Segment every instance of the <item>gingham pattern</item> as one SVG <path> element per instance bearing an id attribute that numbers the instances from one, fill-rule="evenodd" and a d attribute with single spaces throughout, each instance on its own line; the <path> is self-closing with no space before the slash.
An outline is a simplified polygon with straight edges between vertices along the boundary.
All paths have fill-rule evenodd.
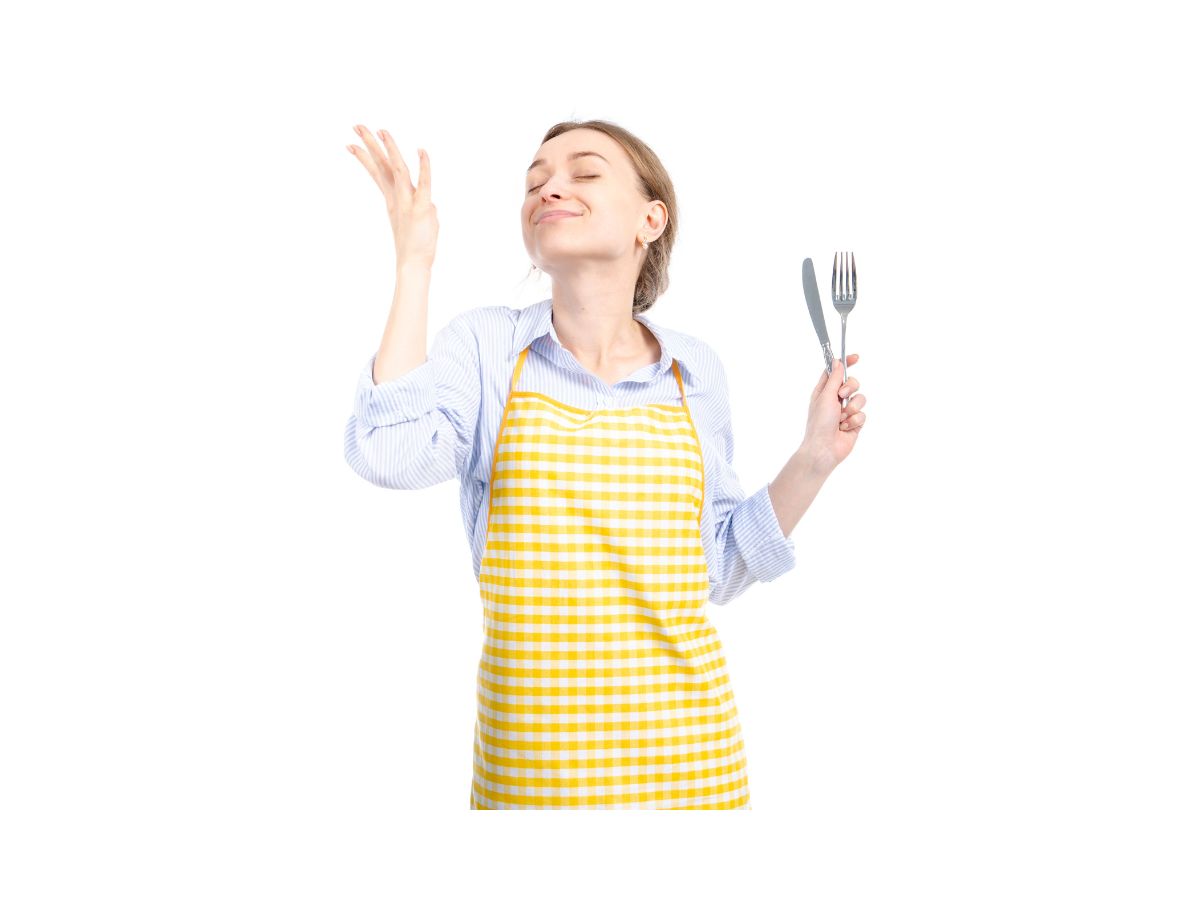
<path id="1" fill-rule="evenodd" d="M 570 406 L 539 392 L 516 390 L 528 349 L 518 357 L 495 448 L 486 538 L 479 579 L 485 638 L 479 667 L 471 809 L 749 809 L 749 788 L 741 729 L 719 638 L 703 612 L 710 588 L 700 528 L 705 486 L 702 454 L 677 362 L 671 366 L 679 394 L 675 402 L 593 410 Z"/>
<path id="2" fill-rule="evenodd" d="M 679 361 L 695 426 L 701 438 L 707 489 L 701 527 L 711 586 L 709 603 L 727 604 L 757 582 L 770 582 L 796 566 L 794 540 L 783 535 L 765 484 L 747 496 L 733 467 L 734 439 L 725 370 L 713 349 L 695 337 L 657 325 L 642 313 L 634 317 L 653 333 L 663 348 L 660 358 L 611 386 L 584 368 L 559 340 L 552 322 L 552 297 L 517 310 L 500 305 L 477 307 L 457 315 L 434 336 L 426 361 L 403 375 L 376 385 L 372 376 L 374 353 L 360 372 L 351 415 L 344 429 L 345 458 L 353 471 L 376 486 L 402 490 L 423 489 L 457 477 L 460 482 L 460 509 L 476 576 L 480 571 L 488 509 L 493 450 L 516 357 L 529 346 L 523 386 L 585 410 L 678 402 L 672 362 Z"/>

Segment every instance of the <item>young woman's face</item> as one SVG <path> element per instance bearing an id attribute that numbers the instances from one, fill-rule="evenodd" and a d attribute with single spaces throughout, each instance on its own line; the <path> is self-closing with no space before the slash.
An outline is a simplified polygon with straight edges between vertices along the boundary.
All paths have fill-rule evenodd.
<path id="1" fill-rule="evenodd" d="M 638 265 L 643 251 L 638 241 L 638 234 L 656 235 L 660 229 L 648 217 L 655 205 L 662 206 L 661 201 L 646 201 L 637 190 L 635 171 L 623 147 L 604 133 L 580 127 L 556 136 L 541 146 L 525 178 L 525 198 L 521 209 L 523 238 L 531 259 L 539 268 L 552 275 L 575 263 L 626 260 Z M 544 218 L 550 212 L 568 214 Z"/>

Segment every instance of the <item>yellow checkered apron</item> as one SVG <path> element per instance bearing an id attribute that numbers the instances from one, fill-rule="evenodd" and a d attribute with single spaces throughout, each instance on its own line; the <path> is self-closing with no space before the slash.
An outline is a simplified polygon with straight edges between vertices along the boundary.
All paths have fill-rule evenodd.
<path id="1" fill-rule="evenodd" d="M 528 346 L 516 362 L 494 452 L 486 540 L 479 577 L 484 639 L 478 673 L 471 809 L 568 809 L 591 808 L 749 809 L 749 792 L 742 734 L 718 635 L 704 613 L 710 587 L 699 527 L 704 495 L 703 457 L 677 362 L 672 363 L 681 402 L 589 411 L 568 406 L 544 394 L 516 389 Z"/>

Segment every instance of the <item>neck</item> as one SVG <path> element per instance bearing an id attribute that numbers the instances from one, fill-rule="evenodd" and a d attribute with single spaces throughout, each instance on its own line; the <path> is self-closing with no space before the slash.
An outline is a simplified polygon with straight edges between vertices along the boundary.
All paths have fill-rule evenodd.
<path id="1" fill-rule="evenodd" d="M 561 344 L 576 356 L 582 364 L 592 369 L 598 369 L 643 354 L 647 343 L 647 329 L 633 318 L 631 293 L 627 291 L 593 292 L 586 295 L 571 292 L 555 281 L 552 303 L 552 324 Z"/>

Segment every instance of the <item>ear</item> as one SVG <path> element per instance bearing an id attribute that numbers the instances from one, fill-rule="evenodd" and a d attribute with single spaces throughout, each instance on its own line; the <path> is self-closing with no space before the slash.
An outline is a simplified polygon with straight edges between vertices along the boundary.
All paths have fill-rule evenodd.
<path id="1" fill-rule="evenodd" d="M 643 230 L 650 241 L 654 241 L 660 238 L 666 226 L 669 216 L 665 203 L 660 200 L 650 201 L 647 207 Z"/>

